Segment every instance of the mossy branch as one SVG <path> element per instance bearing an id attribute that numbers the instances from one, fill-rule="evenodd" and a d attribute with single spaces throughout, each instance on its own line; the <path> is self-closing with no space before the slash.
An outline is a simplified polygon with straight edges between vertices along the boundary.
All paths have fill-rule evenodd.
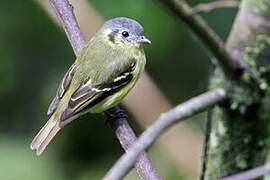
<path id="1" fill-rule="evenodd" d="M 245 62 L 238 59 L 231 55 L 225 46 L 224 42 L 220 38 L 216 33 L 201 16 L 197 14 L 193 14 L 193 9 L 183 0 L 155 0 L 163 4 L 174 14 L 190 28 L 190 29 L 202 43 L 206 48 L 215 58 L 218 62 L 227 77 L 232 80 L 236 80 L 241 81 L 242 79 L 240 78 L 243 72 L 245 71 L 249 73 L 252 80 L 259 89 L 262 82 L 260 77 L 256 76 L 253 72 L 245 63 Z"/>
<path id="2" fill-rule="evenodd" d="M 213 119 L 208 162 L 207 169 L 207 179 L 217 179 L 238 173 L 264 164 L 267 160 L 267 152 L 269 148 L 269 97 L 267 81 L 269 81 L 259 69 L 266 70 L 265 68 L 269 62 L 267 55 L 258 45 L 258 41 L 262 34 L 270 35 L 270 18 L 269 14 L 270 6 L 270 2 L 266 0 L 242 0 L 240 9 L 237 15 L 232 29 L 227 42 L 226 47 L 231 55 L 239 61 L 246 61 L 253 73 L 260 77 L 262 81 L 259 88 L 264 92 L 263 94 L 255 88 L 254 84 L 250 79 L 249 74 L 243 74 L 241 78 L 246 82 L 246 86 L 237 82 L 229 81 L 223 76 L 221 70 L 217 69 L 212 82 L 212 86 L 221 85 L 226 86 L 228 90 L 227 93 L 231 97 L 229 101 L 221 107 L 214 107 L 212 119 Z"/>
<path id="3" fill-rule="evenodd" d="M 133 144 L 129 151 L 125 153 L 111 169 L 104 178 L 103 180 L 119 180 L 123 178 L 129 171 L 135 163 L 139 155 L 146 149 L 163 133 L 170 127 L 174 125 L 175 123 L 183 121 L 185 119 L 205 110 L 225 100 L 226 96 L 225 90 L 220 87 L 219 89 L 213 90 L 191 99 L 177 106 L 165 113 L 161 114 L 159 118 L 155 122 L 155 123 L 146 130 L 141 136 L 136 143 Z"/>

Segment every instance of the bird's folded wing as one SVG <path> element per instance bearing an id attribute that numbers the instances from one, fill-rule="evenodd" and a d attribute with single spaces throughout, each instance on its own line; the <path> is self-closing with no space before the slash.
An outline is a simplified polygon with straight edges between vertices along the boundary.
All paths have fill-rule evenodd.
<path id="1" fill-rule="evenodd" d="M 65 93 L 69 86 L 71 82 L 75 72 L 77 68 L 77 65 L 73 64 L 66 73 L 60 85 L 59 86 L 57 93 L 55 97 L 51 103 L 48 109 L 47 115 L 48 113 L 48 115 L 55 111 L 55 110 L 57 107 L 61 99 Z"/>
<path id="2" fill-rule="evenodd" d="M 60 120 L 61 118 L 61 125 L 65 124 L 78 117 L 78 115 L 87 112 L 89 109 L 105 99 L 106 98 L 114 93 L 119 90 L 127 84 L 133 79 L 133 71 L 135 67 L 135 63 L 133 63 L 127 67 L 123 72 L 117 75 L 110 81 L 98 84 L 92 83 L 91 79 L 89 78 L 82 82 L 80 86 L 75 91 L 72 95 L 69 101 L 68 107 L 62 114 Z"/>

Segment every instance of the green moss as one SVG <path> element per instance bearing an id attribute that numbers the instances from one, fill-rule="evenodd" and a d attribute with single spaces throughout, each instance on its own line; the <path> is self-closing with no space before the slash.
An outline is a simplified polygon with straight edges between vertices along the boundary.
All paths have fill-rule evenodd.
<path id="1" fill-rule="evenodd" d="M 254 59 L 248 54 L 251 53 L 250 50 L 250 48 L 246 48 L 246 54 L 244 55 L 244 59 L 247 65 L 253 69 L 253 68 L 257 68 L 256 67 L 255 59 Z"/>
<path id="2" fill-rule="evenodd" d="M 260 89 L 265 90 L 268 88 L 268 85 L 266 81 L 264 83 L 263 81 L 260 85 Z"/>
<path id="3" fill-rule="evenodd" d="M 258 114 L 260 118 L 261 119 L 266 120 L 264 121 L 270 120 L 270 97 L 268 96 L 266 96 L 261 102 L 259 109 Z"/>
<path id="4" fill-rule="evenodd" d="M 236 110 L 239 106 L 238 101 L 237 103 L 236 101 L 232 103 L 230 107 L 232 111 L 233 110 Z"/>
<path id="5" fill-rule="evenodd" d="M 247 87 L 240 86 L 236 82 L 232 81 L 224 81 L 224 75 L 222 76 L 218 70 L 215 72 L 215 76 L 211 82 L 214 87 L 218 85 L 223 85 L 227 89 L 229 96 L 231 100 L 230 105 L 230 110 L 239 110 L 243 115 L 247 107 L 259 101 L 260 101 L 261 95 L 256 89 L 256 87 L 252 84 L 254 83 L 251 79 L 250 72 L 244 71 L 242 75 L 242 80 L 247 83 Z M 255 45 L 251 47 L 248 47 L 245 49 L 244 60 L 251 69 L 255 76 L 260 77 L 261 81 L 260 88 L 262 90 L 266 93 L 270 93 L 270 87 L 263 75 L 270 72 L 270 65 L 267 67 L 258 66 L 256 63 L 256 59 L 260 56 L 264 49 L 270 47 L 270 37 L 266 35 L 257 36 Z"/>
<path id="6" fill-rule="evenodd" d="M 256 91 L 254 94 L 249 88 L 245 88 L 239 87 L 239 83 L 235 81 L 225 80 L 225 76 L 221 69 L 217 68 L 216 68 L 214 72 L 214 76 L 211 78 L 210 83 L 210 89 L 214 89 L 218 87 L 224 87 L 227 91 L 228 96 L 230 100 L 230 109 L 233 110 L 238 110 L 244 113 L 248 106 L 250 106 L 253 102 L 259 98 L 259 96 Z M 250 81 L 250 77 L 249 73 L 243 73 L 245 77 L 246 81 Z"/>
<path id="7" fill-rule="evenodd" d="M 231 80 L 225 79 L 224 75 L 218 67 L 214 73 L 214 75 L 211 79 L 211 85 L 210 89 L 222 86 L 227 90 L 228 100 L 218 107 L 215 107 L 212 114 L 212 130 L 208 158 L 207 171 L 208 179 L 218 179 L 225 176 L 236 173 L 255 167 L 264 163 L 266 159 L 266 149 L 270 149 L 270 127 L 269 123 L 270 117 L 270 97 L 264 97 L 254 84 L 248 72 L 244 72 L 242 75 L 242 79 L 246 84 Z M 270 46 L 270 37 L 263 35 L 259 35 L 253 47 L 247 47 L 245 50 L 244 60 L 254 73 L 257 76 L 263 78 L 260 88 L 270 96 L 270 88 L 264 76 L 264 73 L 270 73 L 270 67 L 264 67 L 257 65 L 257 59 L 265 49 Z"/>
<path id="8" fill-rule="evenodd" d="M 239 87 L 236 82 L 226 82 L 227 89 L 227 93 L 230 98 L 230 110 L 237 111 L 241 113 L 239 114 L 245 114 L 247 109 L 253 104 L 259 101 L 260 97 L 259 93 L 255 91 L 252 91 L 248 88 L 243 87 Z"/>
<path id="9" fill-rule="evenodd" d="M 264 146 L 265 144 L 264 140 L 259 140 L 258 143 L 259 146 Z"/>
<path id="10" fill-rule="evenodd" d="M 251 8 L 253 12 L 259 14 L 264 17 L 270 17 L 270 1 L 268 0 L 248 0 L 244 1 L 247 3 L 248 7 L 250 7 L 250 10 Z"/>
<path id="11" fill-rule="evenodd" d="M 249 136 L 248 136 L 244 138 L 243 141 L 245 144 L 249 143 L 251 141 L 251 137 Z"/>
<path id="12" fill-rule="evenodd" d="M 249 73 L 245 71 L 244 73 L 243 71 L 242 78 L 244 81 L 244 82 L 249 83 L 251 82 L 251 77 Z"/>
<path id="13" fill-rule="evenodd" d="M 239 156 L 236 156 L 236 166 L 241 169 L 246 169 L 248 166 L 248 164 L 246 160 Z"/>
<path id="14" fill-rule="evenodd" d="M 246 47 L 245 51 L 244 58 L 243 58 L 246 63 L 251 69 L 255 75 L 256 76 L 261 78 L 262 80 L 261 84 L 260 85 L 261 90 L 268 92 L 269 86 L 266 80 L 263 75 L 270 72 L 270 66 L 264 67 L 265 66 L 260 66 L 256 64 L 256 60 L 259 56 L 265 49 L 270 47 L 270 37 L 267 35 L 258 35 L 256 38 L 256 42 L 254 46 L 250 47 Z M 247 72 L 243 72 L 242 76 L 242 80 L 247 83 L 253 83 L 251 80 L 250 74 Z"/>
<path id="15" fill-rule="evenodd" d="M 265 67 L 263 66 L 264 67 L 259 67 L 260 74 L 261 73 L 265 73 L 270 72 L 270 65 Z"/>
<path id="16" fill-rule="evenodd" d="M 212 127 L 213 129 L 211 137 L 211 147 L 209 151 L 209 159 L 207 167 L 208 175 L 208 179 L 216 179 L 254 167 L 262 163 L 264 163 L 265 157 L 264 149 L 269 147 L 270 142 L 269 133 L 266 127 L 268 123 L 257 115 L 257 103 L 260 103 L 262 97 L 259 92 L 255 90 L 251 87 L 241 86 L 235 81 L 226 80 L 220 69 L 217 69 L 214 74 L 215 75 L 211 80 L 211 88 L 215 88 L 219 86 L 226 88 L 230 100 L 221 107 L 215 107 L 212 116 Z M 268 112 L 270 108 L 270 99 L 265 102 L 269 103 L 269 107 L 262 105 L 265 108 L 261 110 L 261 116 L 264 116 L 266 120 L 270 115 Z M 254 52 L 252 48 L 246 50 L 250 53 L 255 54 L 259 53 L 257 48 Z M 250 77 L 248 73 L 243 75 L 246 80 L 245 82 L 250 82 Z M 268 87 L 268 83 L 262 83 L 263 89 Z M 252 63 L 248 64 L 257 69 L 256 64 Z M 249 61 L 256 61 L 252 58 L 248 58 Z M 220 130 L 221 126 L 224 130 Z"/>
<path id="17" fill-rule="evenodd" d="M 228 88 L 230 95 L 233 99 L 231 105 L 228 107 L 224 106 L 220 107 L 215 107 L 213 111 L 212 122 L 213 131 L 212 134 L 211 147 L 209 151 L 208 172 L 208 179 L 218 179 L 222 177 L 252 168 L 264 163 L 266 154 L 265 149 L 270 149 L 270 127 L 269 123 L 270 117 L 270 97 L 264 98 L 259 106 L 259 110 L 247 102 L 252 102 L 255 95 L 245 88 L 241 88 L 232 82 L 225 81 L 222 83 L 232 87 Z M 240 110 L 241 106 L 246 106 L 246 111 L 242 114 Z M 221 126 L 226 130 L 219 131 Z M 260 97 L 258 95 L 255 99 Z"/>
<path id="18" fill-rule="evenodd" d="M 239 116 L 234 113 L 228 113 L 226 109 L 224 112 L 224 106 L 222 109 L 219 107 L 215 107 L 213 113 L 213 129 L 211 139 L 211 147 L 209 151 L 209 157 L 207 169 L 208 173 L 208 179 L 216 179 L 248 169 L 257 165 L 264 162 L 264 155 L 263 151 L 266 145 L 266 140 L 269 141 L 267 134 L 264 129 L 260 127 L 265 126 L 265 122 L 261 121 L 257 122 L 252 121 L 253 117 L 249 114 L 250 120 L 248 118 L 243 121 Z M 219 132 L 219 126 L 224 126 L 225 131 Z M 261 143 L 255 142 L 259 139 L 262 139 Z"/>
<path id="19" fill-rule="evenodd" d="M 223 81 L 225 77 L 223 72 L 220 70 L 222 69 L 216 68 L 213 74 L 214 74 L 210 79 L 210 85 L 209 89 L 212 90 L 210 89 L 215 89 L 219 87 L 222 87 L 223 85 Z"/>

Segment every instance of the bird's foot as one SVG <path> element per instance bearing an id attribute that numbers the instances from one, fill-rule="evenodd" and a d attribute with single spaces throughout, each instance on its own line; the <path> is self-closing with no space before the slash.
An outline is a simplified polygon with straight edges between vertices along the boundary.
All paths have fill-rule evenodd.
<path id="1" fill-rule="evenodd" d="M 106 126 L 109 122 L 109 121 L 121 118 L 128 118 L 128 115 L 125 113 L 119 108 L 113 108 L 111 109 L 110 109 L 104 112 L 104 114 L 105 114 L 107 118 L 105 122 Z"/>

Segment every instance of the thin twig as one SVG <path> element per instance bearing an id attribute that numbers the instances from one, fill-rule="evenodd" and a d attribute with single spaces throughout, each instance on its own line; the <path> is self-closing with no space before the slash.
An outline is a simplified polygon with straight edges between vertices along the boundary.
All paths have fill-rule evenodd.
<path id="1" fill-rule="evenodd" d="M 160 115 L 160 116 L 153 125 L 146 130 L 141 136 L 136 143 L 132 145 L 128 152 L 125 153 L 117 162 L 111 169 L 104 178 L 104 180 L 120 180 L 125 176 L 135 163 L 139 155 L 146 149 L 156 140 L 158 136 L 162 134 L 163 132 L 174 124 L 205 110 L 206 109 L 215 105 L 222 101 L 226 98 L 226 94 L 224 89 L 220 88 L 215 90 L 203 94 L 177 106 L 169 111 Z"/>
<path id="2" fill-rule="evenodd" d="M 156 0 L 162 3 L 172 12 L 185 23 L 198 38 L 202 41 L 203 45 L 207 47 L 207 48 L 215 57 L 224 70 L 228 74 L 236 75 L 238 72 L 239 65 L 238 65 L 236 60 L 232 58 L 225 48 L 225 47 L 224 43 L 216 33 L 201 16 L 198 15 L 190 16 L 192 9 L 184 0 Z"/>
<path id="3" fill-rule="evenodd" d="M 183 0 L 155 0 L 162 3 L 173 13 L 187 25 L 191 30 L 198 38 L 206 48 L 215 58 L 219 63 L 221 67 L 225 73 L 227 77 L 234 77 L 231 79 L 239 80 L 243 70 L 247 71 L 250 74 L 251 78 L 255 83 L 259 89 L 262 82 L 260 78 L 255 75 L 245 63 L 245 62 L 241 60 L 235 59 L 231 56 L 225 47 L 224 43 L 216 33 L 201 16 L 197 14 L 190 16 L 192 12 L 192 8 Z"/>
<path id="4" fill-rule="evenodd" d="M 189 15 L 193 15 L 201 12 L 205 12 L 207 13 L 213 10 L 220 8 L 235 8 L 239 7 L 239 1 L 233 0 L 218 0 L 220 1 L 216 1 L 207 3 L 202 3 L 192 8 Z"/>
<path id="5" fill-rule="evenodd" d="M 81 50 L 86 46 L 86 42 L 75 17 L 73 12 L 73 8 L 71 4 L 66 0 L 49 0 L 56 13 L 63 27 L 76 55 L 78 55 Z M 115 131 L 116 135 L 124 149 L 127 150 L 137 139 L 133 131 L 129 125 L 126 118 L 115 118 L 117 119 L 107 121 L 110 125 Z M 139 158 L 135 166 L 140 177 L 144 180 L 161 180 L 160 176 L 158 175 L 146 153 L 143 153 Z M 111 109 L 109 114 L 117 114 L 119 111 L 119 106 Z"/>
<path id="6" fill-rule="evenodd" d="M 202 164 L 202 168 L 200 178 L 200 180 L 204 180 L 205 178 L 206 166 L 207 168 L 208 153 L 209 141 L 211 132 L 212 116 L 212 109 L 210 108 L 207 112 L 206 126 L 205 135 L 204 146 L 203 153 Z"/>
<path id="7" fill-rule="evenodd" d="M 267 164 L 256 168 L 239 173 L 234 175 L 219 179 L 222 180 L 251 180 L 261 177 L 265 175 L 270 174 L 270 164 Z"/>

